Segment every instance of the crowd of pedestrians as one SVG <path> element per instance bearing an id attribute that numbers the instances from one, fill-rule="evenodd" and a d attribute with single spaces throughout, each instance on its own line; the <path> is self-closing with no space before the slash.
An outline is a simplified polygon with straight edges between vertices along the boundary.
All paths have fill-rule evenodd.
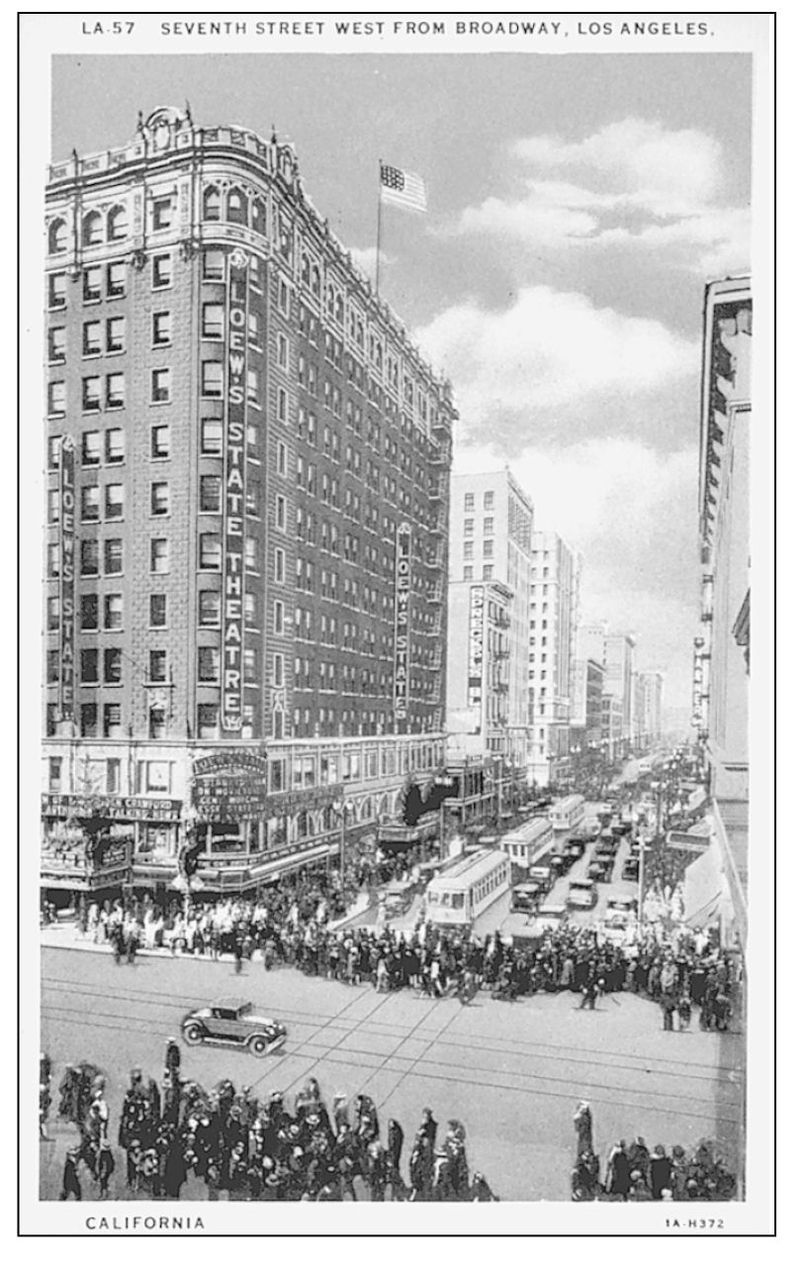
<path id="1" fill-rule="evenodd" d="M 651 1151 L 643 1137 L 637 1136 L 629 1145 L 624 1138 L 614 1144 L 603 1167 L 594 1150 L 591 1105 L 581 1100 L 573 1119 L 577 1137 L 577 1156 L 571 1175 L 571 1198 L 577 1202 L 604 1200 L 620 1202 L 681 1201 L 725 1201 L 733 1199 L 736 1193 L 736 1180 L 709 1140 L 701 1140 L 690 1152 L 677 1144 L 668 1149 L 659 1143 Z"/>
<path id="2" fill-rule="evenodd" d="M 469 1174 L 466 1131 L 459 1120 L 448 1120 L 442 1134 L 430 1108 L 425 1108 L 405 1159 L 405 1135 L 399 1121 L 390 1117 L 383 1131 L 374 1100 L 362 1093 L 351 1102 L 337 1094 L 328 1109 L 315 1079 L 311 1077 L 291 1102 L 277 1091 L 265 1102 L 226 1079 L 210 1090 L 181 1076 L 181 1051 L 175 1040 L 167 1040 L 162 1087 L 134 1068 L 115 1132 L 105 1096 L 106 1080 L 94 1064 L 67 1065 L 59 1090 L 59 1116 L 76 1126 L 77 1142 L 66 1152 L 60 1199 L 114 1198 L 242 1200 L 492 1201 L 496 1198 L 482 1173 Z M 91 1190 L 81 1185 L 83 1170 L 92 1181 Z M 52 1070 L 43 1060 L 43 1072 Z"/>

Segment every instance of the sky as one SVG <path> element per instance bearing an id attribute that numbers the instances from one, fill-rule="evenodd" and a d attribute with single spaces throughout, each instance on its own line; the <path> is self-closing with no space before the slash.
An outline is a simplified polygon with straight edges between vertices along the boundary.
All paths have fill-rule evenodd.
<path id="1" fill-rule="evenodd" d="M 52 155 L 54 160 L 122 145 L 133 136 L 139 110 L 189 103 L 197 124 L 234 123 L 294 142 L 306 192 L 358 263 L 374 276 L 379 158 L 422 175 L 428 191 L 428 215 L 383 210 L 381 290 L 433 366 L 451 378 L 459 414 L 454 469 L 460 473 L 507 465 L 534 503 L 535 529 L 555 530 L 582 555 L 582 616 L 637 635 L 638 668 L 664 670 L 668 707 L 685 707 L 690 700 L 692 647 L 698 619 L 697 490 L 698 468 L 698 396 L 704 283 L 749 271 L 751 59 L 741 54 L 603 54 L 585 55 L 199 55 L 54 57 L 52 82 Z"/>

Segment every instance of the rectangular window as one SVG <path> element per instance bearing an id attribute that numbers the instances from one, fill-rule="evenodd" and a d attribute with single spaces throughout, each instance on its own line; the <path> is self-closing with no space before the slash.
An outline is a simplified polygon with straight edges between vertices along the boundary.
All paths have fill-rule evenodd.
<path id="1" fill-rule="evenodd" d="M 254 648 L 244 648 L 243 653 L 244 681 L 248 684 L 255 684 L 257 681 L 257 673 L 256 652 Z"/>
<path id="2" fill-rule="evenodd" d="M 287 318 L 290 313 L 290 291 L 286 282 L 280 278 L 278 286 L 278 306 L 283 315 Z"/>
<path id="3" fill-rule="evenodd" d="M 107 464 L 119 464 L 123 462 L 125 457 L 124 432 L 121 428 L 106 429 L 105 438 L 105 456 Z"/>
<path id="4" fill-rule="evenodd" d="M 169 572 L 169 542 L 167 538 L 152 538 L 150 548 L 150 572 L 158 574 L 163 574 Z"/>
<path id="5" fill-rule="evenodd" d="M 464 560 L 473 560 L 473 554 L 474 544 L 471 542 L 465 542 L 463 546 L 463 554 Z"/>
<path id="6" fill-rule="evenodd" d="M 285 582 L 285 559 L 286 555 L 284 549 L 278 547 L 275 551 L 274 577 L 275 583 L 282 584 Z"/>
<path id="7" fill-rule="evenodd" d="M 102 270 L 100 266 L 94 266 L 85 268 L 83 275 L 83 301 L 87 303 L 101 300 Z"/>
<path id="8" fill-rule="evenodd" d="M 81 736 L 96 736 L 98 723 L 98 707 L 95 703 L 87 704 L 81 704 L 80 715 Z"/>
<path id="9" fill-rule="evenodd" d="M 483 556 L 486 558 L 493 556 L 494 544 L 494 539 L 485 539 L 483 543 Z"/>
<path id="10" fill-rule="evenodd" d="M 220 652 L 218 647 L 203 646 L 198 648 L 198 682 L 217 684 L 219 680 Z"/>
<path id="11" fill-rule="evenodd" d="M 66 275 L 62 273 L 49 274 L 48 283 L 48 305 L 49 309 L 58 309 L 66 307 Z"/>
<path id="12" fill-rule="evenodd" d="M 470 518 L 466 518 L 464 522 L 464 536 L 472 536 L 474 533 L 474 520 Z"/>
<path id="13" fill-rule="evenodd" d="M 203 255 L 203 280 L 220 281 L 224 279 L 224 255 L 222 251 L 213 249 L 206 249 Z"/>
<path id="14" fill-rule="evenodd" d="M 162 346 L 170 344 L 171 340 L 171 312 L 155 312 L 152 317 L 152 342 L 153 346 Z"/>
<path id="15" fill-rule="evenodd" d="M 252 369 L 247 369 L 247 399 L 249 403 L 256 407 L 260 407 L 260 394 L 259 377 L 257 371 Z"/>
<path id="16" fill-rule="evenodd" d="M 245 564 L 247 568 L 253 571 L 257 571 L 258 567 L 258 554 L 257 539 L 252 536 L 246 536 L 244 540 L 244 548 Z"/>
<path id="17" fill-rule="evenodd" d="M 276 500 L 276 528 L 284 532 L 286 528 L 286 500 L 285 496 L 277 495 Z"/>
<path id="18" fill-rule="evenodd" d="M 283 635 L 284 631 L 285 609 L 284 602 L 280 601 L 274 601 L 274 633 L 278 635 Z"/>
<path id="19" fill-rule="evenodd" d="M 119 538 L 109 538 L 104 541 L 104 571 L 105 575 L 113 575 L 123 573 L 123 540 Z"/>
<path id="20" fill-rule="evenodd" d="M 120 373 L 106 375 L 106 405 L 107 409 L 113 409 L 122 408 L 125 404 L 125 381 L 124 374 Z"/>
<path id="21" fill-rule="evenodd" d="M 101 352 L 101 321 L 93 321 L 83 323 L 82 338 L 82 353 L 83 357 L 98 356 Z"/>
<path id="22" fill-rule="evenodd" d="M 99 558 L 100 556 L 98 539 L 86 539 L 81 541 L 80 550 L 80 570 L 81 576 L 89 577 L 98 575 L 99 571 Z"/>
<path id="23" fill-rule="evenodd" d="M 60 436 L 55 436 L 48 439 L 47 449 L 48 449 L 47 467 L 51 470 L 59 468 L 62 445 L 62 440 Z"/>
<path id="24" fill-rule="evenodd" d="M 111 520 L 123 518 L 124 510 L 124 488 L 122 484 L 108 484 L 105 488 L 105 520 Z"/>
<path id="25" fill-rule="evenodd" d="M 169 483 L 165 482 L 152 482 L 150 499 L 151 503 L 151 516 L 161 516 L 168 515 L 170 511 Z"/>
<path id="26" fill-rule="evenodd" d="M 209 533 L 199 535 L 199 568 L 206 570 L 220 570 L 221 566 L 222 548 L 220 535 Z"/>
<path id="27" fill-rule="evenodd" d="M 197 708 L 197 737 L 203 739 L 214 739 L 218 733 L 218 707 L 214 704 L 199 704 Z"/>
<path id="28" fill-rule="evenodd" d="M 105 738 L 121 738 L 123 734 L 122 723 L 122 712 L 120 704 L 105 704 L 103 708 L 103 734 Z"/>
<path id="29" fill-rule="evenodd" d="M 277 364 L 280 369 L 287 372 L 289 365 L 289 346 L 288 339 L 285 334 L 281 332 L 277 334 Z"/>
<path id="30" fill-rule="evenodd" d="M 218 340 L 222 340 L 224 323 L 224 306 L 219 303 L 204 303 L 202 310 L 202 337 Z"/>
<path id="31" fill-rule="evenodd" d="M 66 330 L 63 326 L 49 329 L 48 336 L 48 359 L 50 363 L 64 362 L 66 355 Z"/>
<path id="32" fill-rule="evenodd" d="M 47 652 L 46 663 L 46 683 L 50 685 L 58 682 L 60 673 L 60 653 L 58 649 L 52 649 Z"/>
<path id="33" fill-rule="evenodd" d="M 220 455 L 222 451 L 223 427 L 222 420 L 215 418 L 203 418 L 201 422 L 201 453 L 209 455 Z"/>
<path id="34" fill-rule="evenodd" d="M 483 523 L 483 529 L 484 535 L 489 535 L 493 534 L 494 524 L 494 517 L 485 517 Z"/>
<path id="35" fill-rule="evenodd" d="M 80 504 L 81 502 L 81 518 L 82 522 L 87 522 L 98 521 L 100 518 L 100 488 L 97 486 L 90 486 L 81 488 Z"/>
<path id="36" fill-rule="evenodd" d="M 119 594 L 112 594 L 104 596 L 104 629 L 109 630 L 117 630 L 122 629 L 123 621 L 123 597 Z"/>
<path id="37" fill-rule="evenodd" d="M 165 459 L 169 457 L 170 453 L 169 445 L 170 427 L 165 424 L 160 425 L 155 425 L 151 427 L 151 459 Z"/>
<path id="38" fill-rule="evenodd" d="M 163 593 L 155 593 L 150 596 L 149 607 L 150 626 L 153 628 L 164 628 L 167 624 L 167 596 Z"/>
<path id="39" fill-rule="evenodd" d="M 107 265 L 107 298 L 116 298 L 124 296 L 126 291 L 126 262 L 114 262 Z M 100 297 L 100 269 L 97 269 L 99 273 L 98 280 L 98 297 Z"/>
<path id="40" fill-rule="evenodd" d="M 279 422 L 286 424 L 288 419 L 288 396 L 286 390 L 280 386 L 277 391 L 277 418 Z"/>
<path id="41" fill-rule="evenodd" d="M 108 648 L 104 650 L 104 683 L 109 684 L 120 684 L 122 681 L 122 651 L 118 648 Z"/>
<path id="42" fill-rule="evenodd" d="M 89 431 L 82 434 L 81 445 L 81 462 L 83 466 L 90 467 L 99 465 L 101 460 L 101 436 L 99 431 Z"/>
<path id="43" fill-rule="evenodd" d="M 82 408 L 84 412 L 96 411 L 100 411 L 101 407 L 101 378 L 96 376 L 83 378 L 82 383 Z"/>
<path id="44" fill-rule="evenodd" d="M 493 577 L 493 565 L 484 565 L 482 569 L 482 576 L 484 581 L 491 581 Z"/>
<path id="45" fill-rule="evenodd" d="M 244 619 L 247 626 L 257 626 L 257 606 L 256 595 L 252 592 L 244 592 Z"/>
<path id="46" fill-rule="evenodd" d="M 120 316 L 107 319 L 106 328 L 106 349 L 107 353 L 113 353 L 122 352 L 125 347 L 125 317 Z"/>
<path id="47" fill-rule="evenodd" d="M 154 256 L 152 264 L 152 289 L 160 289 L 170 287 L 172 282 L 172 260 L 171 255 L 167 254 Z"/>
<path id="48" fill-rule="evenodd" d="M 167 681 L 167 652 L 163 649 L 150 650 L 149 655 L 149 675 L 150 681 L 158 683 L 163 683 Z"/>
<path id="49" fill-rule="evenodd" d="M 171 380 L 171 372 L 170 368 L 160 368 L 152 370 L 151 379 L 151 401 L 154 403 L 162 403 L 170 401 Z"/>
<path id="50" fill-rule="evenodd" d="M 47 599 L 46 608 L 46 623 L 48 631 L 58 630 L 60 623 L 60 601 L 58 596 L 52 596 Z"/>
<path id="51" fill-rule="evenodd" d="M 200 590 L 199 595 L 199 605 L 198 620 L 200 626 L 219 626 L 221 618 L 221 593 L 216 590 Z"/>
<path id="52" fill-rule="evenodd" d="M 221 513 L 222 480 L 219 475 L 204 474 L 199 477 L 199 512 Z"/>
<path id="53" fill-rule="evenodd" d="M 50 757 L 48 760 L 49 765 L 48 774 L 48 787 L 50 792 L 60 792 L 62 783 L 62 757 Z"/>
<path id="54" fill-rule="evenodd" d="M 171 225 L 172 215 L 172 198 L 168 197 L 164 198 L 154 199 L 152 206 L 152 225 L 154 231 L 161 231 L 169 229 Z"/>
<path id="55" fill-rule="evenodd" d="M 494 491 L 486 491 L 484 495 L 483 507 L 486 512 L 493 510 L 494 506 Z"/>
<path id="56" fill-rule="evenodd" d="M 98 594 L 83 594 L 80 599 L 79 612 L 79 624 L 82 631 L 98 630 Z"/>
<path id="57" fill-rule="evenodd" d="M 463 573 L 463 581 L 471 581 L 473 577 L 473 565 L 464 566 Z"/>
<path id="58" fill-rule="evenodd" d="M 64 381 L 55 381 L 48 384 L 47 406 L 48 416 L 62 415 L 65 413 L 66 403 L 66 386 Z"/>
<path id="59" fill-rule="evenodd" d="M 216 361 L 203 361 L 202 366 L 202 373 L 201 392 L 203 397 L 221 398 L 223 394 L 223 382 L 224 378 L 223 363 Z"/>
<path id="60" fill-rule="evenodd" d="M 106 790 L 107 794 L 118 794 L 120 790 L 120 760 L 115 758 L 106 760 Z"/>
<path id="61" fill-rule="evenodd" d="M 284 684 L 284 658 L 282 654 L 274 654 L 273 659 L 273 682 L 276 687 L 282 687 Z"/>

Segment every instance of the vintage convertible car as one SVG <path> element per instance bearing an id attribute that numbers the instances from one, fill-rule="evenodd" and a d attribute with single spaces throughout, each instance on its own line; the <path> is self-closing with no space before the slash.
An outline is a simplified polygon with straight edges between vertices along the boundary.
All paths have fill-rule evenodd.
<path id="1" fill-rule="evenodd" d="M 189 1012 L 182 1020 L 181 1030 L 184 1041 L 190 1045 L 210 1044 L 222 1046 L 231 1046 L 248 1050 L 254 1055 L 261 1057 L 279 1049 L 285 1042 L 287 1035 L 286 1027 L 276 1020 L 254 1014 L 252 1003 L 239 1000 L 221 1002 Z"/>

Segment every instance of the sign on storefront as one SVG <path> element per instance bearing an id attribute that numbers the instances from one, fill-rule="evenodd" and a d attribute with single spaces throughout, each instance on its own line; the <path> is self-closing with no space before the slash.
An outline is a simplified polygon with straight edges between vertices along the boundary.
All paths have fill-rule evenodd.
<path id="1" fill-rule="evenodd" d="M 46 817 L 83 819 L 93 816 L 111 820 L 123 820 L 169 822 L 179 821 L 183 802 L 176 799 L 159 800 L 141 797 L 126 797 L 99 795 L 42 794 L 42 813 Z"/>

